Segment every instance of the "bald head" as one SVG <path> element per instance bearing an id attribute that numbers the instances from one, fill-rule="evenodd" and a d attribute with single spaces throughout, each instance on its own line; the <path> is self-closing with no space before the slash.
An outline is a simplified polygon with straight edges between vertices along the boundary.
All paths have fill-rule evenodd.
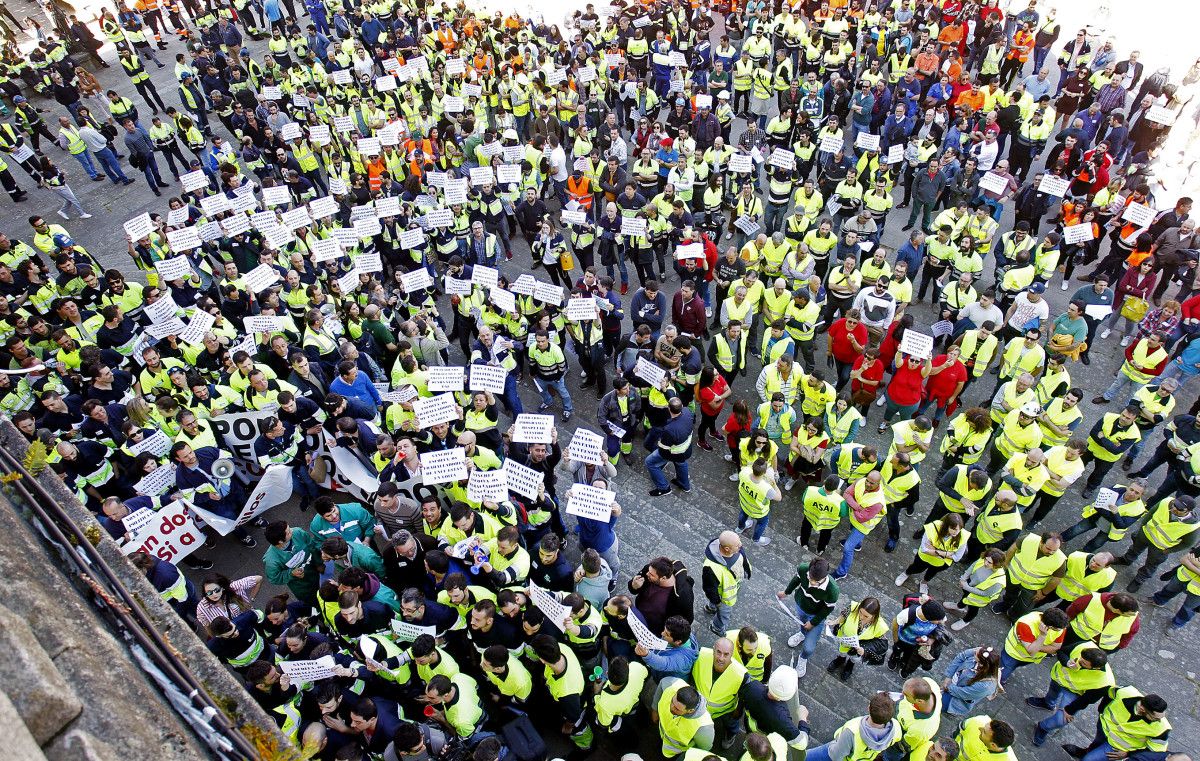
<path id="1" fill-rule="evenodd" d="M 726 530 L 721 533 L 718 538 L 718 548 L 722 555 L 729 558 L 742 549 L 742 543 L 738 534 L 730 530 Z"/>

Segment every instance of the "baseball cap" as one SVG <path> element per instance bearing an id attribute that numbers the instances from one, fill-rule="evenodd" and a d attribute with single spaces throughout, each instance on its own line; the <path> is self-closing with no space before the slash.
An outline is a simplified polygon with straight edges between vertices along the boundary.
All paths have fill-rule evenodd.
<path id="1" fill-rule="evenodd" d="M 1046 289 L 1045 284 L 1041 282 L 1036 282 L 1029 286 L 1029 292 L 1033 293 L 1040 294 L 1044 293 Z"/>
<path id="2" fill-rule="evenodd" d="M 768 685 L 770 694 L 782 701 L 790 700 L 796 694 L 798 682 L 798 674 L 792 666 L 781 666 L 772 672 Z"/>
<path id="3" fill-rule="evenodd" d="M 13 102 L 16 104 L 19 104 L 27 102 L 27 100 L 24 96 L 18 95 L 13 98 Z"/>
<path id="4" fill-rule="evenodd" d="M 75 245 L 72 239 L 68 235 L 62 234 L 55 234 L 52 239 L 56 247 L 61 248 L 71 247 Z"/>

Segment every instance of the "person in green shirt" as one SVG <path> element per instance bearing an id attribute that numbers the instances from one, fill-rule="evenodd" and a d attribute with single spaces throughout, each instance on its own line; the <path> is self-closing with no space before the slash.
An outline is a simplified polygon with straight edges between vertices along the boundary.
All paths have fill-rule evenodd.
<path id="1" fill-rule="evenodd" d="M 807 661 L 815 650 L 822 634 L 824 621 L 834 609 L 840 594 L 836 581 L 830 577 L 829 563 L 823 558 L 818 558 L 810 563 L 800 564 L 785 590 L 777 592 L 778 598 L 783 605 L 790 594 L 794 598 L 791 612 L 801 624 L 801 629 L 789 638 L 788 645 L 793 648 L 802 648 L 795 667 L 800 678 L 806 673 Z"/>
<path id="2" fill-rule="evenodd" d="M 316 602 L 322 564 L 317 540 L 306 529 L 291 527 L 284 521 L 277 521 L 268 525 L 264 531 L 264 536 L 270 545 L 264 556 L 264 575 L 271 584 L 287 586 L 296 598 L 311 605 Z"/>
<path id="3" fill-rule="evenodd" d="M 1050 347 L 1052 351 L 1064 355 L 1073 356 L 1084 348 L 1088 333 L 1088 326 L 1083 314 L 1084 305 L 1077 301 L 1071 301 L 1068 306 L 1066 312 L 1058 316 L 1053 323 L 1050 333 Z M 1069 336 L 1070 342 L 1066 342 Z"/>

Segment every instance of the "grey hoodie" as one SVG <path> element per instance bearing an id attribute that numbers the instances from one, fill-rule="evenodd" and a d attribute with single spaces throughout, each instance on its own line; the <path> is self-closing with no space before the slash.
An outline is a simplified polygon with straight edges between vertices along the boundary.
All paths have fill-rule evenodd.
<path id="1" fill-rule="evenodd" d="M 868 748 L 877 752 L 881 752 L 900 739 L 900 730 L 898 722 L 894 719 L 882 728 L 872 726 L 865 715 L 856 719 L 861 735 Z M 830 761 L 844 761 L 852 756 L 854 745 L 854 733 L 847 728 L 843 728 L 838 731 L 827 749 Z"/>

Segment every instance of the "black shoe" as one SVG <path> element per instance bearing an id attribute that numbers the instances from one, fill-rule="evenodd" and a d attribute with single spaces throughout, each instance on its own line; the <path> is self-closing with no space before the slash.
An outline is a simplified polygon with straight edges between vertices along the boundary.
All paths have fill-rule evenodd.
<path id="1" fill-rule="evenodd" d="M 897 539 L 889 538 L 886 543 L 884 547 L 884 552 L 889 553 L 893 552 L 897 545 L 898 541 Z"/>
<path id="2" fill-rule="evenodd" d="M 917 539 L 921 538 L 924 533 L 924 529 L 922 528 L 916 531 L 912 536 L 913 539 Z"/>
<path id="3" fill-rule="evenodd" d="M 855 661 L 847 658 L 847 662 L 842 667 L 841 671 L 837 675 L 839 680 L 844 683 L 847 683 L 854 670 L 855 666 Z"/>
<path id="4" fill-rule="evenodd" d="M 649 495 L 653 497 L 657 497 L 666 495 L 671 493 L 670 489 L 665 489 L 661 490 L 656 488 L 649 491 Z"/>
<path id="5" fill-rule="evenodd" d="M 690 486 L 685 486 L 682 482 L 677 479 L 672 479 L 671 483 L 679 488 L 685 492 L 689 492 L 692 490 Z"/>
<path id="6" fill-rule="evenodd" d="M 106 177 L 98 174 L 99 175 L 92 176 L 91 179 L 93 181 L 103 181 L 107 178 Z"/>
<path id="7" fill-rule="evenodd" d="M 1144 584 L 1144 581 L 1138 581 L 1136 578 L 1128 584 L 1128 591 L 1132 593 L 1136 593 L 1141 589 Z"/>
<path id="8" fill-rule="evenodd" d="M 156 196 L 161 196 L 162 194 L 160 190 L 156 187 L 152 188 L 153 191 Z"/>
<path id="9" fill-rule="evenodd" d="M 846 660 L 845 656 L 838 656 L 831 661 L 826 667 L 826 671 L 832 674 L 843 666 Z"/>
<path id="10" fill-rule="evenodd" d="M 239 543 L 243 546 L 249 548 L 253 548 L 257 547 L 257 541 L 251 536 L 248 535 L 239 539 Z"/>
<path id="11" fill-rule="evenodd" d="M 1129 565 L 1133 562 L 1124 556 L 1118 556 L 1112 561 L 1113 565 L 1121 566 L 1125 566 Z"/>
<path id="12" fill-rule="evenodd" d="M 162 189 L 166 189 L 170 187 L 170 185 L 166 183 L 160 183 L 159 182 L 158 187 Z"/>
<path id="13" fill-rule="evenodd" d="M 714 615 L 717 611 L 717 607 L 710 603 L 705 605 L 704 609 L 706 613 L 710 615 Z"/>
<path id="14" fill-rule="evenodd" d="M 1079 360 L 1083 363 L 1081 364 L 1090 366 L 1090 357 L 1086 354 L 1082 354 Z"/>
<path id="15" fill-rule="evenodd" d="M 135 181 L 134 179 L 130 178 L 126 178 L 125 180 L 121 181 L 122 186 L 127 186 L 134 183 Z"/>
<path id="16" fill-rule="evenodd" d="M 182 563 L 186 566 L 195 570 L 207 570 L 211 569 L 215 566 L 212 561 L 199 556 L 192 556 L 183 559 Z"/>
<path id="17" fill-rule="evenodd" d="M 1025 700 L 1026 704 L 1032 707 L 1043 710 L 1052 710 L 1052 706 L 1042 697 L 1027 697 Z"/>
<path id="18" fill-rule="evenodd" d="M 1082 758 L 1086 753 L 1088 749 L 1072 744 L 1062 744 L 1062 749 L 1069 755 L 1075 758 Z"/>

